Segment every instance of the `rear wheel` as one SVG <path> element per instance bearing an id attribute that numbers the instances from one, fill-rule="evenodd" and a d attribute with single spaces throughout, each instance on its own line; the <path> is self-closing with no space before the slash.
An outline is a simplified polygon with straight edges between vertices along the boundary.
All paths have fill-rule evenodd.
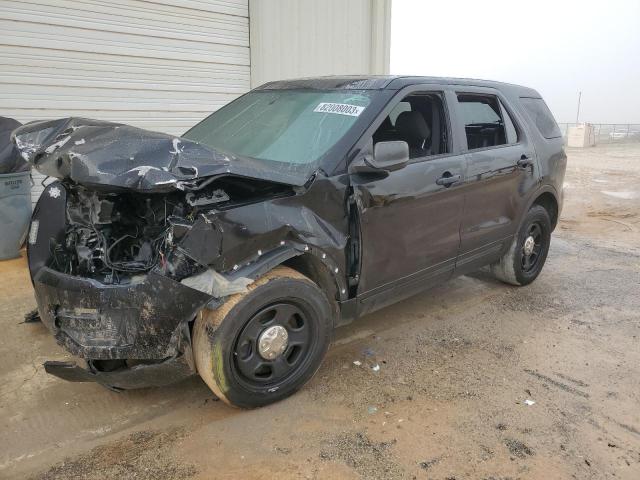
<path id="1" fill-rule="evenodd" d="M 515 237 L 509 250 L 499 261 L 491 265 L 491 271 L 498 279 L 513 285 L 526 285 L 534 281 L 540 273 L 544 265 L 549 250 L 551 230 L 551 223 L 549 215 L 546 209 L 539 205 L 534 205 L 527 213 L 520 229 Z"/>
<path id="2" fill-rule="evenodd" d="M 318 286 L 305 276 L 287 267 L 278 267 L 248 287 L 249 293 L 233 295 L 217 311 L 205 310 L 196 320 L 193 337 L 193 349 L 198 373 L 217 396 L 227 403 L 235 406 L 249 408 L 263 406 L 291 395 L 309 380 L 318 369 L 329 345 L 333 326 L 331 307 L 326 296 Z"/>

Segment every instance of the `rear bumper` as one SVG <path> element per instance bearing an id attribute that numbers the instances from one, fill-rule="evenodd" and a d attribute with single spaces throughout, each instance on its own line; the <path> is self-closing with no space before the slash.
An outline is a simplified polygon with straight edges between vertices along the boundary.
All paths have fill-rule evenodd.
<path id="1" fill-rule="evenodd" d="M 58 342 L 74 355 L 82 358 L 95 360 L 124 359 L 161 360 L 176 357 L 190 348 L 188 322 L 213 298 L 209 295 L 195 290 L 154 272 L 143 275 L 128 285 L 105 285 L 95 280 L 71 276 L 43 267 L 33 277 L 35 293 L 42 321 L 53 334 Z"/>

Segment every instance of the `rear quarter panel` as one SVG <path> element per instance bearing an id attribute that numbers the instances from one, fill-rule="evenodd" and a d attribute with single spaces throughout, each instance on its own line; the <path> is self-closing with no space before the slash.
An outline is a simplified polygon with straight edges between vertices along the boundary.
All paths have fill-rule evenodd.
<path id="1" fill-rule="evenodd" d="M 562 208 L 564 179 L 567 163 L 567 158 L 564 148 L 564 140 L 562 136 L 551 138 L 545 138 L 537 127 L 521 100 L 521 97 L 542 98 L 540 94 L 534 90 L 520 87 L 513 87 L 504 92 L 510 102 L 518 111 L 519 116 L 524 120 L 524 126 L 535 150 L 538 175 L 538 186 L 531 193 L 526 209 L 528 209 L 538 196 L 545 192 L 553 193 L 558 202 L 558 215 Z"/>

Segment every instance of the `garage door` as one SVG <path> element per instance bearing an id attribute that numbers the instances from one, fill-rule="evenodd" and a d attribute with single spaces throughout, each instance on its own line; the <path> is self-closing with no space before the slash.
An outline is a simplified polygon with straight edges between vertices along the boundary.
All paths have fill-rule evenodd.
<path id="1" fill-rule="evenodd" d="M 25 122 L 34 120 L 78 116 L 126 123 L 148 129 L 179 135 L 205 116 L 250 89 L 248 0 L 162 0 L 148 1 L 126 0 L 1 0 L 0 8 L 0 114 Z M 42 189 L 39 176 L 33 191 L 35 199 Z"/>

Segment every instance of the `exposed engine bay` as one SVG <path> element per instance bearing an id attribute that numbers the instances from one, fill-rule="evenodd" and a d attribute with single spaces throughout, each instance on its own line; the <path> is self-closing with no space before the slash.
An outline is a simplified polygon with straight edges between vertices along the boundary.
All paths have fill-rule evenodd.
<path id="1" fill-rule="evenodd" d="M 160 260 L 166 255 L 170 226 L 167 222 L 166 208 L 177 209 L 181 207 L 167 199 L 151 198 L 132 194 L 116 195 L 112 194 L 102 195 L 79 188 L 70 191 L 67 201 L 67 215 L 68 223 L 63 244 L 57 244 L 53 247 L 51 268 L 67 274 L 94 278 L 106 284 L 119 284 L 131 274 L 147 271 L 159 264 Z"/>
<path id="2" fill-rule="evenodd" d="M 206 265 L 199 264 L 179 247 L 179 242 L 193 225 L 199 214 L 220 211 L 263 199 L 294 194 L 289 187 L 268 182 L 240 180 L 229 177 L 202 186 L 200 190 L 162 194 L 149 194 L 127 191 L 116 193 L 91 190 L 65 181 L 63 185 L 67 193 L 65 234 L 63 242 L 50 244 L 51 258 L 48 267 L 66 274 L 94 279 L 104 284 L 126 284 L 137 275 L 156 269 L 163 274 L 178 281 L 206 269 Z M 217 245 L 209 245 L 213 250 Z"/>

